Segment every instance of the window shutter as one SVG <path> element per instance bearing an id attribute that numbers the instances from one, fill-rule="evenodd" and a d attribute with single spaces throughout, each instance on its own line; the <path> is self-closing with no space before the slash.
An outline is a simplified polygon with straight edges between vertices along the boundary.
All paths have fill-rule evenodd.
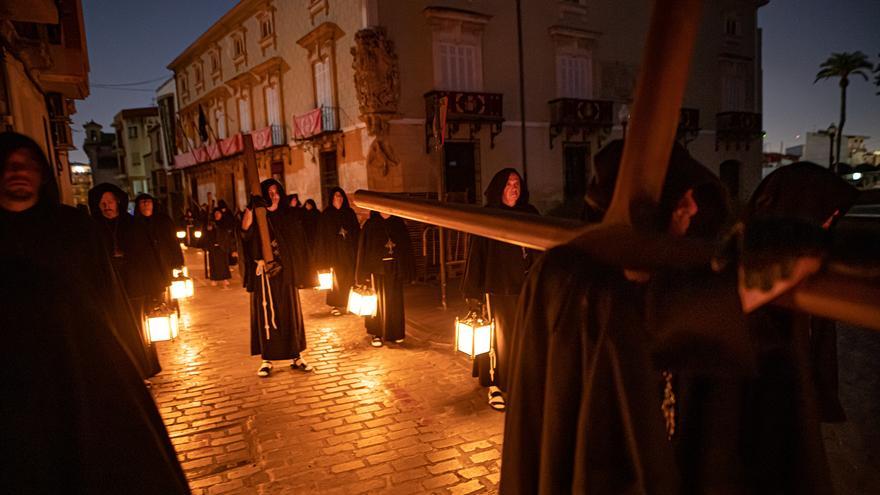
<path id="1" fill-rule="evenodd" d="M 266 87 L 265 93 L 266 97 L 267 117 L 269 125 L 280 125 L 281 122 L 278 93 L 278 89 L 277 85 L 271 85 Z"/>
<path id="2" fill-rule="evenodd" d="M 251 118 L 247 99 L 241 98 L 238 101 L 240 121 L 240 131 L 245 133 L 251 131 Z"/>

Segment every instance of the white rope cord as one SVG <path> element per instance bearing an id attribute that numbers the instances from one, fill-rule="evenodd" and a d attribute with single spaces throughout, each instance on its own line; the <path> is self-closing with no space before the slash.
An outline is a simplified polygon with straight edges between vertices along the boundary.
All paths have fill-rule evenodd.
<path id="1" fill-rule="evenodd" d="M 278 329 L 275 317 L 275 312 L 271 286 L 266 271 L 266 265 L 264 260 L 257 260 L 256 274 L 261 279 L 262 303 L 264 315 L 264 325 L 267 340 L 271 339 L 270 332 L 270 320 L 271 322 L 271 328 Z M 271 321 L 268 317 L 271 310 Z M 268 304 L 267 301 L 267 292 L 268 294 Z M 267 305 L 269 306 L 267 310 Z"/>

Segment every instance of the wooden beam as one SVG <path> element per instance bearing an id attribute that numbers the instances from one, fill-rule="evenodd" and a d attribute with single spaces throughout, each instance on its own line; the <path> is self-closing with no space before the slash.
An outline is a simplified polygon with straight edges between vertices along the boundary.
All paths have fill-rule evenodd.
<path id="1" fill-rule="evenodd" d="M 242 136 L 243 140 L 243 167 L 245 178 L 250 194 L 255 195 L 262 195 L 252 136 L 245 132 Z M 271 246 L 266 209 L 262 207 L 256 207 L 254 210 L 255 219 L 260 237 L 261 249 L 264 261 L 267 263 L 274 261 L 274 256 Z M 269 202 L 269 197 L 264 199 Z"/>

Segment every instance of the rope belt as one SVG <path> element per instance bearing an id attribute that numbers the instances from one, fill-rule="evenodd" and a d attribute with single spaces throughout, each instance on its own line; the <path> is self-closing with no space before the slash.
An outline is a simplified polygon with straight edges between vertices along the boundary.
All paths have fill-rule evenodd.
<path id="1" fill-rule="evenodd" d="M 264 317 L 264 326 L 267 341 L 271 338 L 270 333 L 270 320 L 271 322 L 271 328 L 278 329 L 275 318 L 275 310 L 271 286 L 268 275 L 266 272 L 266 265 L 264 260 L 257 260 L 256 274 L 260 279 L 262 298 L 262 302 Z M 271 310 L 271 321 L 268 317 Z M 267 293 L 268 295 L 268 304 L 267 301 Z M 267 309 L 267 303 L 269 307 Z"/>

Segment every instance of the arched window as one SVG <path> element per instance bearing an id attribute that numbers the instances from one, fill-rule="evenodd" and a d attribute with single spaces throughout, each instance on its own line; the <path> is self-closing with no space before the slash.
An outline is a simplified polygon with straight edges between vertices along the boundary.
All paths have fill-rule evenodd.
<path id="1" fill-rule="evenodd" d="M 740 183 L 740 175 L 741 163 L 736 160 L 728 160 L 721 163 L 720 168 L 720 179 L 727 188 L 730 195 L 734 200 L 739 197 Z"/>

